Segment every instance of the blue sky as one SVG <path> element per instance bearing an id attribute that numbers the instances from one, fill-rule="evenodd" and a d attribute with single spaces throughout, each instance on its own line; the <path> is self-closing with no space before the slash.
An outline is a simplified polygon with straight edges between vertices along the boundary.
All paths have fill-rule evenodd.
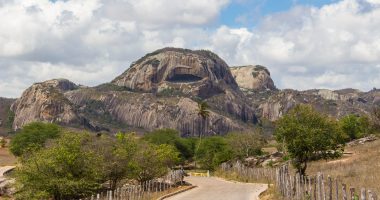
<path id="1" fill-rule="evenodd" d="M 289 88 L 301 90 L 320 88 L 330 89 L 355 88 L 366 91 L 375 87 L 380 88 L 380 15 L 380 0 L 55 0 L 0 0 L 0 97 L 19 97 L 23 91 L 33 83 L 56 78 L 65 78 L 79 84 L 93 86 L 110 81 L 128 68 L 132 62 L 148 53 L 167 46 L 192 49 L 207 49 L 216 53 L 230 65 L 262 65 L 268 68 L 277 87 L 281 89 Z"/>
<path id="2" fill-rule="evenodd" d="M 309 6 L 320 7 L 324 5 L 333 3 L 338 0 L 235 0 L 230 3 L 227 7 L 222 10 L 219 23 L 227 25 L 235 28 L 239 27 L 254 26 L 259 22 L 261 18 L 274 13 L 283 12 L 290 10 L 293 6 Z M 247 19 L 242 21 L 238 19 L 244 17 L 245 15 Z"/>

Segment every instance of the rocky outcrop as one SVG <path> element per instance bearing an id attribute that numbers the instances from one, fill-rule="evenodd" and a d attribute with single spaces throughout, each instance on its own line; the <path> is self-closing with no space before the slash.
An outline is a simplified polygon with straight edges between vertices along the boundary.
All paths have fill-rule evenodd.
<path id="1" fill-rule="evenodd" d="M 258 65 L 254 66 L 255 65 L 249 65 L 247 66 L 231 67 L 230 69 L 232 74 L 240 88 L 244 90 L 277 90 L 273 81 L 270 75 L 270 73 L 268 69 L 262 66 Z"/>
<path id="2" fill-rule="evenodd" d="M 79 119 L 71 102 L 66 99 L 63 94 L 64 92 L 76 89 L 79 87 L 71 82 L 67 80 L 63 79 L 56 79 L 40 83 L 36 83 L 26 90 L 18 100 L 13 104 L 11 109 L 15 114 L 13 129 L 16 130 L 20 128 L 26 124 L 36 121 L 53 122 L 63 124 L 70 124 L 79 121 Z"/>
<path id="3" fill-rule="evenodd" d="M 243 130 L 249 127 L 236 120 L 232 119 L 212 110 L 203 127 L 197 112 L 197 102 L 189 98 L 183 97 L 161 97 L 157 98 L 154 94 L 148 93 L 141 94 L 127 91 L 100 91 L 93 88 L 88 88 L 69 92 L 64 95 L 79 108 L 79 112 L 85 115 L 88 119 L 96 121 L 99 123 L 109 121 L 113 121 L 120 125 L 128 127 L 141 127 L 148 131 L 160 128 L 171 128 L 179 130 L 183 136 L 196 136 L 201 132 L 206 135 L 211 135 L 224 134 L 232 130 Z M 90 116 L 86 115 L 88 108 L 92 104 L 96 104 L 98 108 L 99 113 Z M 93 116 L 109 116 L 109 119 L 100 119 Z"/>
<path id="4" fill-rule="evenodd" d="M 356 90 L 348 89 L 332 91 L 323 89 L 324 90 L 309 90 L 305 91 L 285 90 L 274 92 L 266 92 L 246 93 L 247 97 L 251 99 L 254 106 L 257 107 L 256 111 L 258 116 L 260 116 L 271 121 L 275 121 L 281 117 L 282 115 L 286 113 L 297 104 L 309 104 L 319 111 L 333 117 L 339 118 L 351 113 L 360 114 L 370 114 L 375 106 L 380 106 L 380 90 L 374 90 L 367 92 L 363 92 Z"/>
<path id="5" fill-rule="evenodd" d="M 248 105 L 244 96 L 231 74 L 228 65 L 216 55 L 208 51 L 193 51 L 185 49 L 165 48 L 147 55 L 133 63 L 129 69 L 110 83 L 105 84 L 95 87 L 80 87 L 67 80 L 53 80 L 35 84 L 26 90 L 21 97 L 13 104 L 12 109 L 16 114 L 13 129 L 18 129 L 30 122 L 37 121 L 55 122 L 67 126 L 85 127 L 95 131 L 104 130 L 126 131 L 137 129 L 144 131 L 148 131 L 159 128 L 171 128 L 179 130 L 183 136 L 198 136 L 199 134 L 210 135 L 225 134 L 230 131 L 242 131 L 250 128 L 257 120 L 254 110 Z M 200 100 L 207 102 L 210 107 L 210 115 L 205 121 L 201 120 L 197 113 L 197 102 Z"/>
<path id="6" fill-rule="evenodd" d="M 198 96 L 202 98 L 207 98 L 217 94 L 225 92 L 227 90 L 232 90 L 238 93 L 238 86 L 235 81 L 230 72 L 227 64 L 215 54 L 209 51 L 200 50 L 194 51 L 185 49 L 169 48 L 166 48 L 156 51 L 145 56 L 132 64 L 128 70 L 111 82 L 114 84 L 127 88 L 133 91 L 139 91 L 153 93 L 158 93 L 169 90 L 175 90 L 186 95 Z"/>

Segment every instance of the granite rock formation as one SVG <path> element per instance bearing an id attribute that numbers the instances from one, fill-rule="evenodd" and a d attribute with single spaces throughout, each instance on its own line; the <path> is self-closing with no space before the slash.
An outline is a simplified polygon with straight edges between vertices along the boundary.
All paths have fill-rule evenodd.
<path id="1" fill-rule="evenodd" d="M 232 74 L 239 86 L 242 90 L 277 90 L 273 81 L 270 75 L 270 73 L 268 69 L 262 66 L 258 65 L 254 66 L 255 65 L 249 65 L 247 66 L 231 67 L 230 69 Z"/>
<path id="2" fill-rule="evenodd" d="M 48 81 L 34 84 L 30 87 L 22 94 L 21 98 L 17 99 L 11 108 L 15 115 L 13 126 L 13 129 L 16 130 L 27 124 L 31 122 L 38 121 L 52 122 L 56 123 L 65 124 L 69 124 L 79 120 L 79 119 L 71 102 L 64 98 L 63 93 L 67 91 L 73 90 L 78 88 L 78 86 L 71 82 L 67 80 L 63 79 L 57 79 Z"/>
<path id="3" fill-rule="evenodd" d="M 26 90 L 21 97 L 13 104 L 12 109 L 16 114 L 13 129 L 19 129 L 24 125 L 33 121 L 55 122 L 66 126 L 85 127 L 95 131 L 106 130 L 112 130 L 139 129 L 143 131 L 148 131 L 159 128 L 173 128 L 179 130 L 183 136 L 196 136 L 200 133 L 208 135 L 224 134 L 230 131 L 239 131 L 249 129 L 257 122 L 257 118 L 253 110 L 246 101 L 244 96 L 231 74 L 228 65 L 216 55 L 208 51 L 194 51 L 183 49 L 165 48 L 147 55 L 133 63 L 129 69 L 110 83 L 103 84 L 96 87 L 80 87 L 67 80 L 52 80 L 35 84 Z M 205 123 L 200 123 L 200 118 L 197 113 L 197 101 L 204 101 L 209 104 L 211 113 Z M 200 124 L 205 124 L 203 128 Z"/>

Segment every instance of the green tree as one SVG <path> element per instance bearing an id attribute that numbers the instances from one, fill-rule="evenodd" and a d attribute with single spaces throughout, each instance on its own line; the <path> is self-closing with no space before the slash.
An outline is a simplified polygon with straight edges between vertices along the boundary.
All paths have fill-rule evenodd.
<path id="1" fill-rule="evenodd" d="M 165 144 L 156 145 L 149 143 L 142 142 L 137 149 L 136 153 L 135 153 L 133 161 L 131 165 L 130 177 L 131 177 L 137 180 L 141 183 L 152 179 L 161 177 L 168 173 L 169 169 L 173 167 L 179 160 L 179 153 L 173 146 Z"/>
<path id="2" fill-rule="evenodd" d="M 164 144 L 166 144 L 174 146 L 180 153 L 183 160 L 192 158 L 194 154 L 193 151 L 193 143 L 188 139 L 183 138 L 179 137 L 179 133 L 177 130 L 169 129 L 158 129 L 146 134 L 143 136 L 143 140 L 144 140 L 157 145 Z"/>
<path id="3" fill-rule="evenodd" d="M 370 121 L 371 127 L 373 130 L 374 131 L 379 132 L 380 130 L 380 106 L 375 106 L 377 107 L 374 107 L 371 113 L 370 118 L 371 118 Z"/>
<path id="4" fill-rule="evenodd" d="M 229 160 L 233 158 L 233 153 L 232 151 L 223 137 L 215 136 L 211 137 L 205 138 L 201 145 L 199 149 L 196 153 L 196 157 L 197 161 L 202 167 L 203 168 L 207 169 L 212 170 L 219 166 L 222 163 Z"/>
<path id="5" fill-rule="evenodd" d="M 45 142 L 49 139 L 53 139 L 58 137 L 62 133 L 62 129 L 58 125 L 47 123 L 38 122 L 34 122 L 29 124 L 25 126 L 19 131 L 16 134 L 11 140 L 10 146 L 10 150 L 14 155 L 18 156 L 22 156 L 26 152 L 30 153 L 31 152 L 39 149 L 44 146 Z"/>
<path id="6" fill-rule="evenodd" d="M 351 114 L 340 119 L 339 124 L 342 130 L 348 137 L 348 139 L 353 140 L 364 136 L 368 134 L 370 130 L 369 129 L 370 125 L 368 117 L 362 116 L 358 116 Z"/>
<path id="7" fill-rule="evenodd" d="M 297 172 L 304 175 L 307 168 L 307 163 L 312 160 L 323 158 L 324 159 L 339 157 L 343 151 L 344 143 L 344 135 L 339 128 L 336 121 L 318 112 L 308 105 L 298 105 L 290 111 L 285 116 L 278 120 L 275 133 L 276 139 L 279 142 L 284 142 L 289 155 L 292 160 Z"/>
<path id="8" fill-rule="evenodd" d="M 201 130 L 199 131 L 199 135 L 200 141 L 203 133 L 204 135 L 207 130 L 207 119 L 209 116 L 210 115 L 209 106 L 205 101 L 199 101 L 198 103 L 198 107 L 197 111 L 198 117 L 199 117 L 201 122 L 200 124 Z"/>
<path id="9" fill-rule="evenodd" d="M 231 148 L 234 153 L 234 156 L 240 158 L 245 158 L 256 155 L 260 155 L 262 152 L 261 150 L 264 145 L 266 142 L 260 133 L 256 131 L 252 131 L 254 132 L 246 132 L 242 133 L 238 132 L 229 133 L 226 138 L 228 144 Z"/>
<path id="10" fill-rule="evenodd" d="M 117 133 L 115 137 L 111 137 L 107 135 L 102 135 L 98 137 L 91 137 L 91 141 L 84 146 L 85 150 L 94 152 L 102 158 L 102 162 L 100 162 L 102 170 L 104 182 L 109 182 L 109 189 L 114 190 L 118 187 L 120 182 L 128 177 L 128 173 L 131 169 L 130 168 L 137 146 L 137 141 L 132 134 Z"/>
<path id="11" fill-rule="evenodd" d="M 56 200 L 77 199 L 87 197 L 100 188 L 102 174 L 102 170 L 100 165 L 102 158 L 94 152 L 86 148 L 87 144 L 91 141 L 89 134 L 83 133 L 66 133 L 53 142 L 49 148 L 43 148 L 31 154 L 29 158 L 23 161 L 18 167 L 15 175 L 18 187 L 16 195 L 17 199 L 52 199 Z"/>

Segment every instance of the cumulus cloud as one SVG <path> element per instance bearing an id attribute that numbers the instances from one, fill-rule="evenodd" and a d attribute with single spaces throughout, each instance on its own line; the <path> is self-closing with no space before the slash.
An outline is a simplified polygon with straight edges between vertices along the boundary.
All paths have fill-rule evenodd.
<path id="1" fill-rule="evenodd" d="M 226 27 L 220 27 L 212 37 L 216 38 L 210 46 L 214 51 L 219 51 L 233 64 L 247 64 L 254 63 L 268 66 L 271 70 L 277 84 L 281 88 L 291 87 L 299 89 L 322 88 L 338 89 L 348 87 L 354 87 L 364 90 L 368 90 L 380 85 L 378 79 L 380 72 L 377 66 L 380 62 L 380 10 L 379 0 L 345 0 L 318 8 L 297 6 L 289 11 L 267 16 L 258 26 L 251 30 L 243 29 L 234 29 Z M 233 49 L 233 51 L 221 48 L 221 46 Z"/>
<path id="2" fill-rule="evenodd" d="M 184 2 L 168 0 L 65 0 L 52 1 L 48 0 L 8 0 L 0 2 L 0 96 L 17 97 L 32 83 L 60 77 L 69 79 L 77 83 L 89 85 L 95 85 L 111 80 L 120 73 L 128 68 L 131 62 L 151 51 L 167 46 L 190 47 L 207 41 L 207 33 L 203 29 L 217 18 L 222 8 L 228 4 L 230 0 L 191 0 Z M 188 38 L 193 38 L 189 42 Z"/>
<path id="3" fill-rule="evenodd" d="M 185 1 L 163 0 L 61 0 L 57 1 L 43 0 L 0 0 L 0 96 L 17 97 L 32 83 L 54 78 L 67 78 L 77 83 L 88 85 L 95 85 L 109 81 L 129 67 L 131 62 L 147 53 L 166 46 L 171 46 L 195 49 L 209 49 L 214 51 L 227 61 L 230 65 L 259 64 L 267 66 L 279 87 L 284 88 L 308 89 L 313 88 L 337 88 L 352 87 L 367 90 L 380 84 L 378 78 L 380 74 L 380 0 L 343 0 L 319 8 L 311 7 L 295 6 L 291 10 L 266 16 L 254 28 L 250 27 L 232 28 L 225 25 L 215 25 L 222 10 L 233 0 L 189 0 Z"/>

